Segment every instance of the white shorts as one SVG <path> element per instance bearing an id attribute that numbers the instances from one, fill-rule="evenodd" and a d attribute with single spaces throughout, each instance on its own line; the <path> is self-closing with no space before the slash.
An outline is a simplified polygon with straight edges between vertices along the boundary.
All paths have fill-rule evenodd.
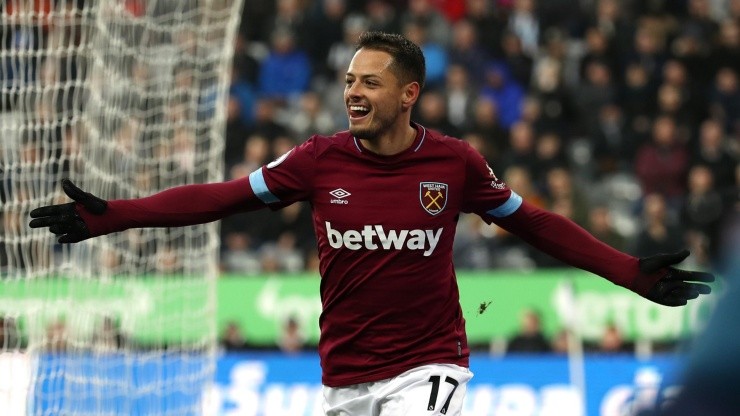
<path id="1" fill-rule="evenodd" d="M 432 364 L 418 367 L 405 372 L 395 377 L 378 381 L 334 388 L 323 386 L 324 402 L 323 406 L 326 416 L 433 416 L 437 415 L 456 416 L 461 415 L 467 384 L 473 375 L 470 369 L 451 364 Z"/>

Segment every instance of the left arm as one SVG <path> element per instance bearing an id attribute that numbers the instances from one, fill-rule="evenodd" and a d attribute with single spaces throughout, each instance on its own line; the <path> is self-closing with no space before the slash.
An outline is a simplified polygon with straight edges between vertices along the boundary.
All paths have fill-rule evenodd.
<path id="1" fill-rule="evenodd" d="M 509 232 L 519 237 L 536 248 L 572 266 L 583 269 L 603 277 L 618 285 L 622 286 L 641 294 L 645 293 L 660 277 L 654 276 L 648 279 L 636 279 L 639 273 L 639 259 L 621 252 L 600 241 L 572 221 L 562 216 L 534 206 L 524 201 L 518 209 L 508 216 L 497 218 L 493 221 Z"/>
<path id="2" fill-rule="evenodd" d="M 636 258 L 615 249 L 595 238 L 585 230 L 567 218 L 522 202 L 521 206 L 509 215 L 493 219 L 495 223 L 540 250 L 568 264 L 601 276 L 616 284 L 631 290 L 657 303 L 669 306 L 677 306 L 686 304 L 688 300 L 710 292 L 710 287 L 704 284 L 691 282 L 709 282 L 715 280 L 711 274 L 681 270 L 670 267 L 688 256 L 688 251 L 671 254 L 663 254 L 645 258 Z"/>

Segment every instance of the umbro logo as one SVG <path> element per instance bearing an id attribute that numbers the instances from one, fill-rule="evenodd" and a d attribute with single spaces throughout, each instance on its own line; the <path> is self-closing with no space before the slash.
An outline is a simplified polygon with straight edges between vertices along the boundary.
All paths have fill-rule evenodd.
<path id="1" fill-rule="evenodd" d="M 341 188 L 338 188 L 334 190 L 329 192 L 329 194 L 335 198 L 330 200 L 330 203 L 335 204 L 347 204 L 350 202 L 349 201 L 345 199 L 351 195 L 351 193 Z"/>

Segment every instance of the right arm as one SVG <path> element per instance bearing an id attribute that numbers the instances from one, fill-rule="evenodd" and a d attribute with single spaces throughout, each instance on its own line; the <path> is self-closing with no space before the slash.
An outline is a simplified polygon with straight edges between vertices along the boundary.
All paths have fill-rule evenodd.
<path id="1" fill-rule="evenodd" d="M 62 180 L 62 189 L 74 202 L 37 208 L 31 212 L 32 220 L 29 225 L 33 228 L 48 227 L 52 233 L 59 235 L 59 243 L 72 243 L 98 236 L 133 228 L 154 227 L 173 227 L 200 224 L 221 219 L 236 213 L 262 208 L 266 204 L 254 193 L 249 177 L 226 182 L 177 186 L 143 198 L 106 201 L 80 189 L 68 179 Z"/>
<path id="2" fill-rule="evenodd" d="M 255 210 L 267 206 L 275 210 L 297 201 L 307 199 L 310 194 L 313 175 L 315 142 L 310 139 L 273 162 L 254 171 L 247 177 L 226 182 L 184 185 L 168 189 L 144 198 L 106 201 L 78 188 L 68 179 L 62 180 L 62 189 L 74 202 L 37 208 L 29 213 L 33 219 L 29 224 L 32 228 L 46 227 L 57 236 L 60 243 L 73 243 L 94 237 L 133 228 L 154 227 L 173 227 L 200 224 L 222 219 L 235 213 Z"/>
<path id="3" fill-rule="evenodd" d="M 76 208 L 80 216 L 87 225 L 92 237 L 125 230 L 131 228 L 156 227 L 174 227 L 200 224 L 215 221 L 239 212 L 255 210 L 266 206 L 255 195 L 249 182 L 250 178 L 246 177 L 226 182 L 184 185 L 171 188 L 144 198 L 123 200 L 110 200 L 105 215 L 96 215 L 86 210 L 80 202 L 76 202 Z"/>

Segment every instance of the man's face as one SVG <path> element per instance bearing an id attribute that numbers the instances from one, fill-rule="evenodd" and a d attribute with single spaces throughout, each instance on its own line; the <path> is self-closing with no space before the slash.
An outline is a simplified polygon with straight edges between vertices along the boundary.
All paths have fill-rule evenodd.
<path id="1" fill-rule="evenodd" d="M 402 111 L 402 104 L 404 96 L 404 87 L 391 69 L 392 58 L 388 53 L 380 51 L 361 49 L 354 56 L 349 66 L 345 79 L 344 97 L 349 119 L 349 129 L 352 134 L 359 139 L 373 140 L 384 134 L 397 122 Z"/>

